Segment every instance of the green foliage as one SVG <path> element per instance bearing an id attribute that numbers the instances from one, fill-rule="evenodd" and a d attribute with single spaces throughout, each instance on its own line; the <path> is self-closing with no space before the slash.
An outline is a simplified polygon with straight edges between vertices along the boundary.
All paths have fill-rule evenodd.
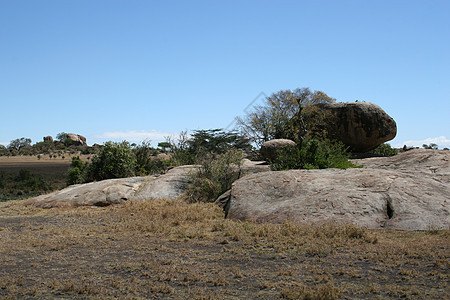
<path id="1" fill-rule="evenodd" d="M 219 196 L 231 188 L 232 183 L 241 176 L 241 168 L 240 168 L 243 157 L 243 152 L 235 149 L 229 149 L 228 151 L 222 154 L 214 154 L 207 152 L 204 153 L 198 161 L 200 167 L 198 171 L 191 175 L 191 183 L 188 189 L 188 199 L 193 202 L 202 201 L 206 202 L 215 200 Z"/>
<path id="2" fill-rule="evenodd" d="M 344 169 L 352 167 L 357 167 L 348 160 L 349 156 L 347 152 L 347 148 L 340 142 L 327 139 L 307 138 L 302 143 L 300 147 L 287 147 L 279 151 L 276 158 L 270 162 L 272 170 L 306 169 L 314 169 L 337 168 Z"/>
<path id="3" fill-rule="evenodd" d="M 380 155 L 390 157 L 388 156 L 393 156 L 398 154 L 398 150 L 394 148 L 391 147 L 389 143 L 385 143 L 378 146 L 378 147 L 373 150 L 372 149 L 372 153 Z"/>
<path id="4" fill-rule="evenodd" d="M 87 179 L 90 181 L 102 180 L 106 179 L 130 177 L 135 175 L 135 157 L 129 143 L 124 140 L 122 143 L 110 142 L 105 143 L 99 154 L 92 159 L 92 162 L 88 168 Z"/>
<path id="5" fill-rule="evenodd" d="M 62 133 L 58 133 L 56 136 L 56 139 L 62 142 L 63 141 L 68 138 L 68 134 L 64 132 L 60 132 Z"/>
<path id="6" fill-rule="evenodd" d="M 164 160 L 156 157 L 157 151 L 151 147 L 150 141 L 145 141 L 138 145 L 133 146 L 133 153 L 135 157 L 136 161 L 136 168 L 135 173 L 138 175 L 143 175 L 163 173 L 168 167 L 170 163 L 168 160 Z"/>
<path id="7" fill-rule="evenodd" d="M 3 189 L 5 185 L 5 177 L 3 173 L 1 171 L 0 174 L 0 189 Z"/>
<path id="8" fill-rule="evenodd" d="M 165 152 L 169 149 L 171 148 L 171 143 L 167 142 L 160 142 L 159 144 L 158 142 L 158 147 L 160 148 Z"/>
<path id="9" fill-rule="evenodd" d="M 201 151 L 205 151 L 211 153 L 217 154 L 221 154 L 225 153 L 232 148 L 238 150 L 247 151 L 251 149 L 250 140 L 247 138 L 235 132 L 226 132 L 221 129 L 211 129 L 207 130 L 195 130 L 191 137 L 188 141 L 189 149 L 192 153 L 197 153 Z"/>
<path id="10" fill-rule="evenodd" d="M 438 149 L 438 145 L 434 143 L 430 143 L 429 145 L 425 144 L 424 143 L 422 147 L 425 149 L 432 149 L 436 150 Z"/>
<path id="11" fill-rule="evenodd" d="M 12 149 L 19 150 L 24 147 L 30 146 L 31 144 L 31 139 L 23 137 L 19 139 L 12 140 L 8 146 L 8 148 Z"/>
<path id="12" fill-rule="evenodd" d="M 29 171 L 30 170 L 22 169 L 16 175 L 4 176 L 6 175 L 0 172 L 0 201 L 4 201 L 12 199 L 23 198 L 36 195 L 47 192 L 53 190 L 53 186 L 39 174 L 34 174 Z"/>
<path id="13" fill-rule="evenodd" d="M 71 165 L 68 172 L 66 181 L 67 185 L 78 184 L 85 182 L 87 178 L 87 171 L 89 164 L 90 163 L 84 162 L 78 157 L 72 157 L 72 160 Z"/>
<path id="14" fill-rule="evenodd" d="M 328 103 L 335 102 L 335 99 L 330 97 L 324 93 L 320 91 L 311 92 L 310 88 L 299 88 L 293 91 L 289 90 L 283 90 L 273 94 L 266 98 L 266 102 L 264 106 L 257 106 L 254 111 L 250 112 L 243 118 L 238 118 L 237 120 L 244 135 L 251 137 L 253 141 L 260 145 L 264 142 L 273 139 L 290 139 L 299 142 L 307 132 L 307 124 L 303 121 L 302 112 L 303 108 L 313 104 L 322 103 Z"/>
<path id="15" fill-rule="evenodd" d="M 172 154 L 172 161 L 174 165 L 179 165 L 194 164 L 204 153 L 219 154 L 223 154 L 232 149 L 243 151 L 250 151 L 252 147 L 249 139 L 242 135 L 232 131 L 228 132 L 221 129 L 210 129 L 208 130 L 195 130 L 192 135 L 188 136 L 187 132 L 182 132 L 177 142 L 169 141 Z"/>

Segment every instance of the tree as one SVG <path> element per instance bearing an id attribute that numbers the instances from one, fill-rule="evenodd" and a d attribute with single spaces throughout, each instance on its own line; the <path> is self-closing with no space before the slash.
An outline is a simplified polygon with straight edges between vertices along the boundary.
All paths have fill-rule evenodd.
<path id="1" fill-rule="evenodd" d="M 8 146 L 9 149 L 12 149 L 19 150 L 24 147 L 31 146 L 31 139 L 23 137 L 19 139 L 12 140 Z"/>
<path id="2" fill-rule="evenodd" d="M 397 149 L 391 147 L 389 143 L 385 143 L 381 144 L 376 148 L 373 151 L 372 149 L 372 153 L 384 156 L 388 156 L 386 157 L 397 155 L 398 153 Z"/>
<path id="3" fill-rule="evenodd" d="M 229 149 L 234 148 L 234 149 L 246 151 L 251 149 L 250 140 L 247 138 L 235 132 L 226 132 L 221 129 L 209 129 L 207 130 L 195 130 L 191 137 L 188 141 L 188 145 L 190 152 L 194 154 L 203 151 L 216 154 L 222 154 L 228 151 Z"/>
<path id="4" fill-rule="evenodd" d="M 168 148 L 169 149 L 171 148 L 171 144 L 168 142 L 159 142 L 158 145 L 159 148 L 163 148 L 161 149 L 165 152 L 166 152 Z"/>
<path id="5" fill-rule="evenodd" d="M 66 180 L 67 185 L 78 184 L 82 183 L 86 181 L 86 172 L 89 165 L 89 163 L 85 162 L 84 162 L 78 157 L 72 157 L 72 160 L 71 165 L 68 172 Z"/>
<path id="6" fill-rule="evenodd" d="M 430 143 L 429 145 L 425 144 L 424 143 L 422 147 L 425 149 L 432 149 L 436 150 L 438 149 L 438 145 L 434 143 Z"/>
<path id="7" fill-rule="evenodd" d="M 68 134 L 64 132 L 60 132 L 62 133 L 58 133 L 56 136 L 56 139 L 62 142 L 68 138 Z"/>
<path id="8" fill-rule="evenodd" d="M 88 181 L 109 179 L 112 178 L 123 178 L 133 176 L 135 175 L 135 157 L 129 143 L 125 141 L 121 143 L 111 142 L 106 142 L 98 155 L 93 158 L 88 170 Z"/>
<path id="9" fill-rule="evenodd" d="M 309 88 L 298 88 L 293 91 L 289 90 L 282 90 L 273 94 L 265 99 L 265 105 L 255 107 L 254 111 L 250 112 L 243 118 L 237 118 L 238 123 L 241 131 L 259 145 L 268 140 L 284 138 L 290 139 L 297 141 L 306 135 L 308 129 L 302 116 L 302 112 L 304 108 L 314 104 L 323 103 L 331 103 L 337 101 L 330 97 L 323 92 L 319 91 L 312 92 Z"/>

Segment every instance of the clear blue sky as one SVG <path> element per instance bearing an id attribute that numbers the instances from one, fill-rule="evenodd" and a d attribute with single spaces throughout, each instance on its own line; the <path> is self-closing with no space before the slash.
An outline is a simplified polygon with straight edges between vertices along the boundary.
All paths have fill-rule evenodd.
<path id="1" fill-rule="evenodd" d="M 401 1 L 395 0 L 272 1 L 258 0 L 221 1 L 53 0 L 0 0 L 0 143 L 7 144 L 15 138 L 30 137 L 34 143 L 42 140 L 43 136 L 66 132 L 78 133 L 87 137 L 89 144 L 115 140 L 141 141 L 146 137 L 156 142 L 184 130 L 224 128 L 237 116 L 242 116 L 247 105 L 262 92 L 268 95 L 279 90 L 305 87 L 322 91 L 342 102 L 365 101 L 376 103 L 397 121 L 398 135 L 390 144 L 398 146 L 436 142 L 441 148 L 450 144 L 450 0 Z"/>

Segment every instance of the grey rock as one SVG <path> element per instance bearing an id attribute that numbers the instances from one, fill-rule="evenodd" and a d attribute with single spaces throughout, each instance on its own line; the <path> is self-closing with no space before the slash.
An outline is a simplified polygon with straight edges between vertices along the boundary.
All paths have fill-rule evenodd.
<path id="1" fill-rule="evenodd" d="M 242 176 L 255 173 L 266 172 L 271 170 L 270 166 L 267 162 L 263 161 L 252 161 L 248 159 L 244 159 L 242 162 L 241 169 L 241 174 Z"/>
<path id="2" fill-rule="evenodd" d="M 83 146 L 87 145 L 87 142 L 85 137 L 83 136 L 71 133 L 68 133 L 66 137 L 72 141 L 74 145 L 79 145 Z"/>
<path id="3" fill-rule="evenodd" d="M 389 158 L 374 158 L 364 159 L 357 162 L 366 167 L 358 169 L 295 170 L 259 173 L 245 176 L 234 183 L 230 192 L 216 202 L 226 209 L 228 218 L 242 220 L 250 219 L 260 221 L 280 222 L 290 220 L 308 223 L 327 221 L 335 221 L 339 223 L 352 223 L 373 229 L 424 230 L 432 228 L 449 228 L 450 169 L 449 162 L 450 155 L 447 151 L 426 150 L 414 150 Z"/>
<path id="4" fill-rule="evenodd" d="M 293 141 L 288 139 L 276 139 L 268 141 L 267 141 L 262 144 L 260 151 L 260 153 L 263 158 L 264 159 L 269 161 L 275 159 L 278 151 L 286 147 L 295 147 L 296 145 L 297 144 Z"/>
<path id="5" fill-rule="evenodd" d="M 157 177 L 147 177 L 141 187 L 135 193 L 132 198 L 134 200 L 142 200 L 162 198 L 175 198 L 181 196 L 185 192 L 187 187 L 189 183 L 189 175 L 197 170 L 198 166 L 190 165 L 170 169 L 167 173 Z"/>
<path id="6" fill-rule="evenodd" d="M 132 178 L 112 179 L 84 184 L 73 185 L 59 191 L 29 199 L 23 204 L 43 208 L 66 207 L 93 206 L 106 206 L 114 204 L 118 204 L 129 199 L 139 187 L 145 178 L 143 177 L 130 177 Z"/>
<path id="7" fill-rule="evenodd" d="M 175 198 L 182 195 L 186 189 L 189 179 L 189 175 L 197 166 L 182 166 L 170 170 L 165 174 L 158 176 L 136 177 L 116 179 L 111 179 L 95 182 L 70 186 L 62 190 L 48 194 L 29 199 L 24 204 L 43 208 L 66 207 L 93 206 L 105 206 L 122 203 L 128 200 L 146 200 L 158 198 Z"/>

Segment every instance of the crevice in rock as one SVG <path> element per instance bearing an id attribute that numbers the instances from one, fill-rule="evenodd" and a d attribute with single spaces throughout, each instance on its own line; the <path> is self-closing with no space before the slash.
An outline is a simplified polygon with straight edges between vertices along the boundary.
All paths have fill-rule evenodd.
<path id="1" fill-rule="evenodd" d="M 394 209 L 392 205 L 392 202 L 390 198 L 388 198 L 386 205 L 386 210 L 388 218 L 388 219 L 392 219 L 394 215 Z"/>
<path id="2" fill-rule="evenodd" d="M 98 207 L 105 207 L 111 205 L 111 203 L 104 201 L 99 201 L 94 203 L 91 205 Z"/>

